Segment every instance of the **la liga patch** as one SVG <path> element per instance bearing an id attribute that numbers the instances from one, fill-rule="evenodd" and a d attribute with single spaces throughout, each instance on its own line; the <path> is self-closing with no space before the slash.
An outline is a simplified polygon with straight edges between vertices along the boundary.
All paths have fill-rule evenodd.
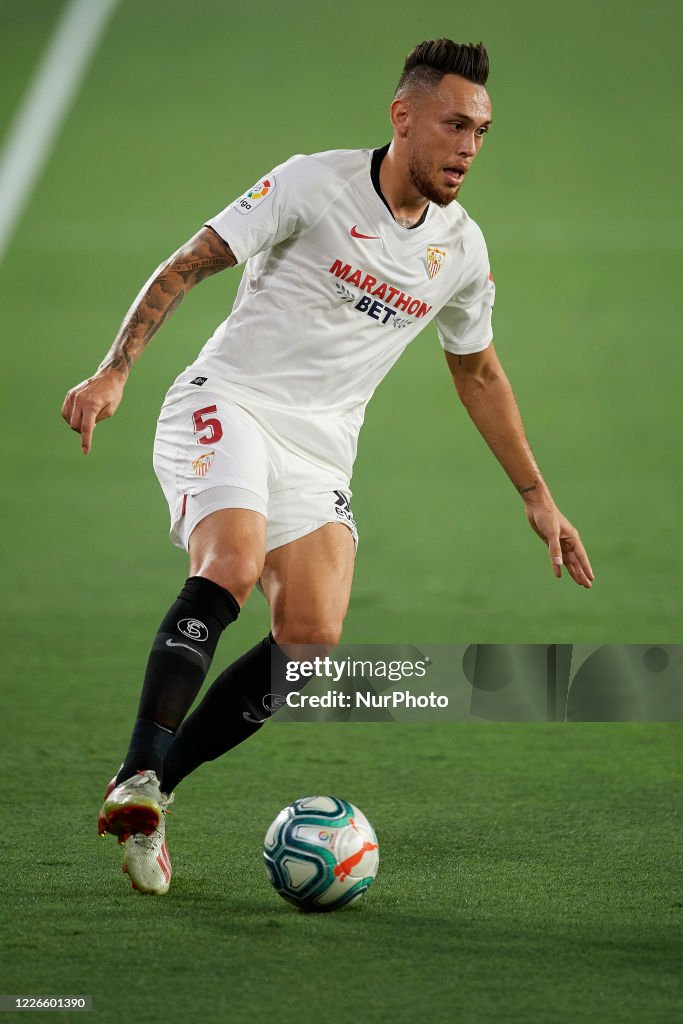
<path id="1" fill-rule="evenodd" d="M 276 179 L 272 174 L 257 183 L 233 204 L 239 213 L 245 215 L 250 213 L 271 195 L 276 185 Z"/>

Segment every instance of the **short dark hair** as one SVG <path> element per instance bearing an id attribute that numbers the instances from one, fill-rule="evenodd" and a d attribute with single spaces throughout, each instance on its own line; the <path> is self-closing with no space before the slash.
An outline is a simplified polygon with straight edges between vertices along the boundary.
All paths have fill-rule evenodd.
<path id="1" fill-rule="evenodd" d="M 476 84 L 485 85 L 489 74 L 489 61 L 487 52 L 482 42 L 475 44 L 461 44 L 446 38 L 425 41 L 415 47 L 407 57 L 396 91 L 396 95 L 412 87 L 422 88 L 436 86 L 446 74 L 458 75 Z"/>

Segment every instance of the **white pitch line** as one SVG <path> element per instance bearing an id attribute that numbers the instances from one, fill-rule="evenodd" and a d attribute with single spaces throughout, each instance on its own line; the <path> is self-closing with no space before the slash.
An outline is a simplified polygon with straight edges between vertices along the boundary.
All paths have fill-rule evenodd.
<path id="1" fill-rule="evenodd" d="M 72 0 L 66 6 L 31 83 L 10 127 L 0 158 L 0 263 L 3 258 L 15 227 L 33 190 L 97 45 L 119 0 Z"/>

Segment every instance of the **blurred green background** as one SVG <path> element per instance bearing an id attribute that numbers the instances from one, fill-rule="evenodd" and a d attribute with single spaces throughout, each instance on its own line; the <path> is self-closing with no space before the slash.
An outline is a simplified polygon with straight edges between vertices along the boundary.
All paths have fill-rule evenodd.
<path id="1" fill-rule="evenodd" d="M 67 589 L 71 614 L 121 615 L 121 591 L 150 627 L 185 570 L 184 556 L 167 542 L 167 510 L 150 467 L 155 418 L 167 387 L 230 309 L 240 272 L 217 275 L 192 294 L 137 364 L 117 418 L 99 427 L 88 460 L 58 415 L 65 391 L 96 368 L 139 285 L 159 262 L 262 173 L 294 152 L 379 145 L 389 138 L 387 107 L 405 55 L 417 41 L 442 34 L 487 43 L 495 125 L 460 198 L 486 233 L 496 285 L 495 342 L 517 394 L 533 447 L 560 506 L 581 530 L 598 578 L 591 594 L 552 578 L 544 550 L 526 524 L 520 501 L 458 404 L 433 327 L 414 342 L 369 406 L 354 479 L 354 508 L 362 539 L 345 638 L 351 642 L 668 642 L 678 639 L 677 399 L 679 342 L 675 302 L 681 241 L 677 179 L 674 170 L 678 5 L 479 3 L 466 9 L 439 2 L 403 10 L 383 2 L 332 7 L 306 2 L 271 4 L 123 0 L 104 37 L 0 270 L 5 342 L 5 520 L 10 523 L 8 576 L 22 582 L 14 614 L 54 614 Z M 5 126 L 35 68 L 62 5 L 51 0 L 5 0 L 0 16 L 1 122 Z M 241 627 L 263 635 L 265 604 L 254 598 Z"/>
<path id="2" fill-rule="evenodd" d="M 99 426 L 88 459 L 58 414 L 66 390 L 95 370 L 141 283 L 161 260 L 263 173 L 295 152 L 380 145 L 389 139 L 388 106 L 406 53 L 425 37 L 484 40 L 490 52 L 494 127 L 460 198 L 486 234 L 497 288 L 495 343 L 517 394 L 533 448 L 560 506 L 581 531 L 598 577 L 590 594 L 551 575 L 545 550 L 527 526 L 520 501 L 458 404 L 433 327 L 414 342 L 369 406 L 354 479 L 353 508 L 362 535 L 345 640 L 350 643 L 671 643 L 679 640 L 679 316 L 675 307 L 680 269 L 678 86 L 680 4 L 485 2 L 470 5 L 362 3 L 121 0 L 0 267 L 3 320 L 3 657 L 7 674 L 4 779 L 13 824 L 0 838 L 8 857 L 11 987 L 94 987 L 102 1021 L 168 1004 L 171 1019 L 256 1017 L 280 991 L 279 1020 L 304 1019 L 321 1004 L 315 982 L 332 977 L 336 1020 L 355 1019 L 369 989 L 389 1007 L 362 1005 L 366 1020 L 557 1021 L 671 1021 L 676 1003 L 672 952 L 677 916 L 672 780 L 680 759 L 679 727 L 295 726 L 273 729 L 183 785 L 170 842 L 179 877 L 166 903 L 136 902 L 118 876 L 118 849 L 91 841 L 98 800 L 127 739 L 150 639 L 186 573 L 185 557 L 167 541 L 167 510 L 150 465 L 155 422 L 166 389 L 230 309 L 240 272 L 220 274 L 194 291 L 137 364 L 117 417 Z M 259 837 L 282 805 L 307 792 L 336 789 L 359 804 L 378 829 L 385 865 L 365 908 L 347 919 L 299 923 L 260 882 Z M 56 0 L 4 0 L 0 6 L 0 138 L 5 132 L 64 6 Z M 257 594 L 222 642 L 216 664 L 229 662 L 269 628 L 266 605 Z M 130 1004 L 111 986 L 112 971 L 124 971 Z M 220 971 L 233 1001 L 215 1010 Z"/>

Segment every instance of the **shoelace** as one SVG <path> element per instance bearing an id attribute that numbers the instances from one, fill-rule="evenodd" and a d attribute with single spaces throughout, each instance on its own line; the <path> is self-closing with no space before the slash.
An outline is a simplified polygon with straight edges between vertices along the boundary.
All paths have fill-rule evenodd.
<path id="1" fill-rule="evenodd" d="M 154 851 L 156 847 L 164 838 L 164 834 L 162 830 L 157 828 L 148 836 L 143 833 L 137 833 L 131 837 L 136 846 L 152 851 Z M 168 809 L 169 805 L 173 803 L 175 794 L 172 793 L 168 796 L 161 794 L 161 806 L 163 814 L 173 814 Z"/>
<path id="2" fill-rule="evenodd" d="M 159 844 L 164 838 L 163 833 L 158 828 L 154 832 L 147 836 L 142 833 L 138 833 L 131 837 L 136 846 L 146 849 L 153 852 Z"/>

